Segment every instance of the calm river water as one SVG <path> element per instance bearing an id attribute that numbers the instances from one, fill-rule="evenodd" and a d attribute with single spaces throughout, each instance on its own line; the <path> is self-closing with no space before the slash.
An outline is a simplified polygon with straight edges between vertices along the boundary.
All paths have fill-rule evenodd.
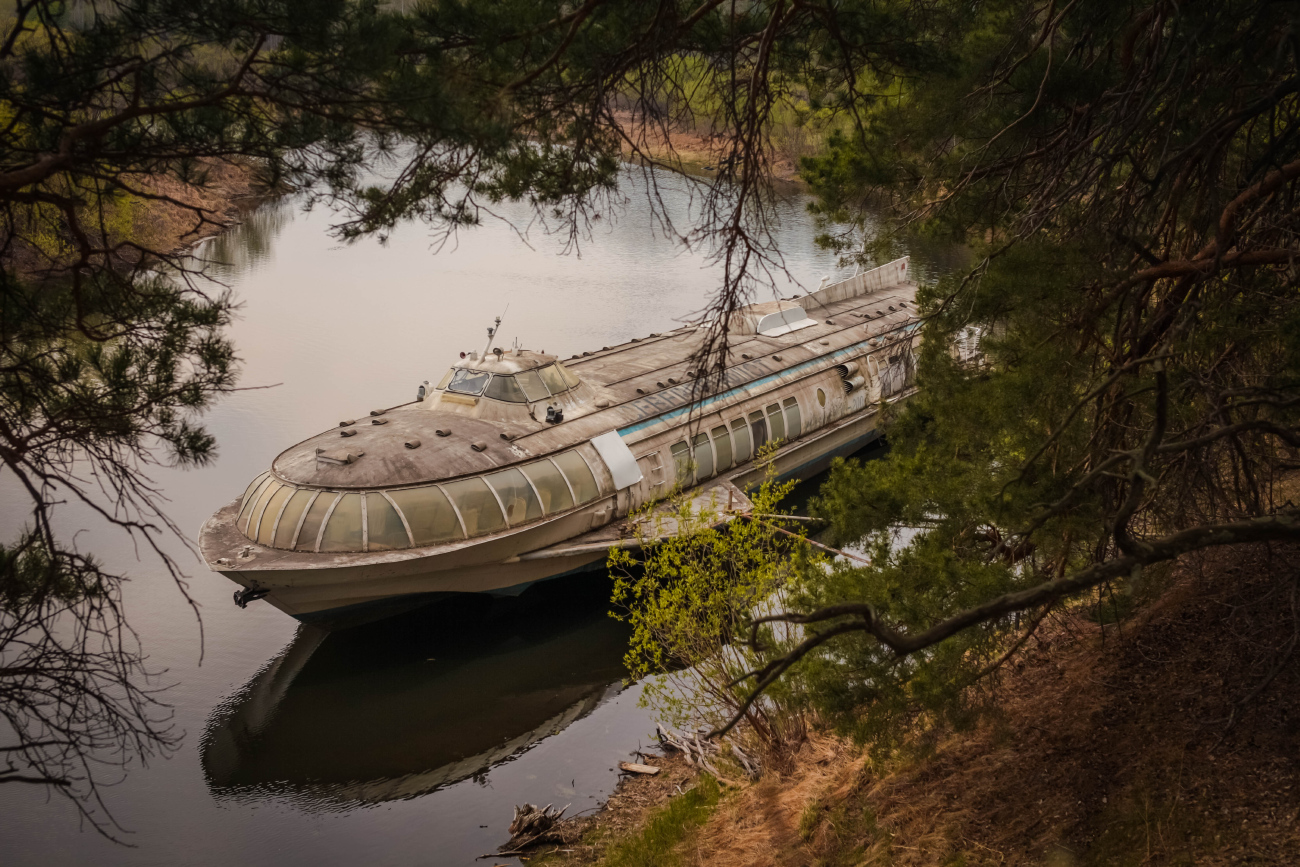
<path id="1" fill-rule="evenodd" d="M 114 844 L 79 824 L 73 808 L 30 787 L 0 787 L 0 863 L 129 865 L 468 865 L 506 840 L 512 805 L 529 802 L 588 809 L 603 801 L 617 781 L 616 764 L 648 741 L 653 722 L 621 680 L 626 628 L 607 617 L 608 578 L 598 574 L 546 583 L 513 600 L 466 600 L 329 636 L 304 627 L 263 603 L 240 611 L 231 601 L 233 584 L 207 570 L 178 543 L 170 545 L 190 573 L 189 589 L 201 607 L 203 629 L 157 562 L 71 507 L 63 512 L 63 534 L 133 577 L 125 594 L 128 615 L 162 677 L 184 744 L 173 757 L 134 768 L 103 794 L 133 849 Z M 280 450 L 348 417 L 411 399 L 420 381 L 437 379 L 459 351 L 480 348 L 490 321 L 508 307 L 502 336 L 562 356 L 670 328 L 703 305 L 719 284 L 719 272 L 658 234 L 636 171 L 627 171 L 626 207 L 597 223 L 579 255 L 561 255 L 562 242 L 536 229 L 521 236 L 528 217 L 522 208 L 500 208 L 516 225 L 490 221 L 436 251 L 422 226 L 404 226 L 383 246 L 371 240 L 343 247 L 327 235 L 330 213 L 301 211 L 291 199 L 269 205 L 203 249 L 243 305 L 232 333 L 243 359 L 242 391 L 223 400 L 204 420 L 220 444 L 220 459 L 202 471 L 155 471 L 172 517 L 191 539 L 212 511 L 237 496 Z M 833 256 L 817 248 L 804 197 L 792 194 L 781 203 L 780 246 L 792 274 L 809 290 L 836 268 Z M 12 539 L 25 517 L 23 499 L 0 477 L 0 532 Z M 674 219 L 689 220 L 691 205 L 686 182 L 664 176 L 661 186 Z"/>

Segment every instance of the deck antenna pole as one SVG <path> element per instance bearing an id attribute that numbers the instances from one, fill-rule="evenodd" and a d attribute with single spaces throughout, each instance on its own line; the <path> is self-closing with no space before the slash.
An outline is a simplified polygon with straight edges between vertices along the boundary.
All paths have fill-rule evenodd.
<path id="1" fill-rule="evenodd" d="M 500 325 L 509 308 L 509 303 L 501 315 L 495 318 L 494 326 L 488 327 L 487 331 L 488 335 L 487 343 L 481 357 L 486 359 L 490 353 L 494 337 L 498 333 Z"/>

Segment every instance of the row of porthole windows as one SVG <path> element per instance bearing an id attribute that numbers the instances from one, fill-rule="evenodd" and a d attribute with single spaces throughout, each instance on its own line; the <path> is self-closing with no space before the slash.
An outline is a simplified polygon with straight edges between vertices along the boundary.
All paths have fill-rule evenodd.
<path id="1" fill-rule="evenodd" d="M 443 484 L 384 491 L 356 492 L 317 491 L 285 484 L 266 473 L 254 480 L 244 495 L 238 521 L 240 532 L 262 545 L 289 550 L 330 553 L 396 550 L 444 543 L 488 534 L 517 526 L 590 502 L 601 494 L 594 472 L 579 451 L 570 451 L 520 467 Z"/>
<path id="2" fill-rule="evenodd" d="M 719 425 L 709 431 L 696 434 L 689 443 L 684 440 L 672 445 L 670 451 L 675 468 L 677 484 L 684 486 L 695 484 L 748 460 L 766 443 L 798 438 L 802 432 L 801 412 L 796 398 L 790 397 L 779 403 L 768 405 L 765 410 L 750 412 L 747 418 L 738 418 L 731 421 L 729 430 L 727 425 Z"/>

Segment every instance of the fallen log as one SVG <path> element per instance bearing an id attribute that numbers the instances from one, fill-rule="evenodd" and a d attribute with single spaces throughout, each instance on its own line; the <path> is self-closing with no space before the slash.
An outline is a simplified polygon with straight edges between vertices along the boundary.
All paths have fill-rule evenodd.
<path id="1" fill-rule="evenodd" d="M 660 772 L 661 768 L 643 764 L 620 761 L 618 764 L 620 770 L 629 773 L 649 775 L 654 775 Z"/>

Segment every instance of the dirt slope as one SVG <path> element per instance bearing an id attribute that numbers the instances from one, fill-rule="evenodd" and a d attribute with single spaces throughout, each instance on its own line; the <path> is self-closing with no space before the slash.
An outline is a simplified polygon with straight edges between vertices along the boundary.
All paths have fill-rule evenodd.
<path id="1" fill-rule="evenodd" d="M 1004 678 L 999 690 L 1004 719 L 946 739 L 933 756 L 884 773 L 869 771 L 856 751 L 826 739 L 806 746 L 792 775 L 768 778 L 723 802 L 702 833 L 685 847 L 683 863 L 703 865 L 812 865 L 816 864 L 989 865 L 1300 864 L 1300 685 L 1294 649 L 1300 552 L 1255 548 L 1216 552 L 1201 561 L 1176 565 L 1159 600 L 1118 624 L 1102 628 L 1083 615 L 1059 619 Z"/>

